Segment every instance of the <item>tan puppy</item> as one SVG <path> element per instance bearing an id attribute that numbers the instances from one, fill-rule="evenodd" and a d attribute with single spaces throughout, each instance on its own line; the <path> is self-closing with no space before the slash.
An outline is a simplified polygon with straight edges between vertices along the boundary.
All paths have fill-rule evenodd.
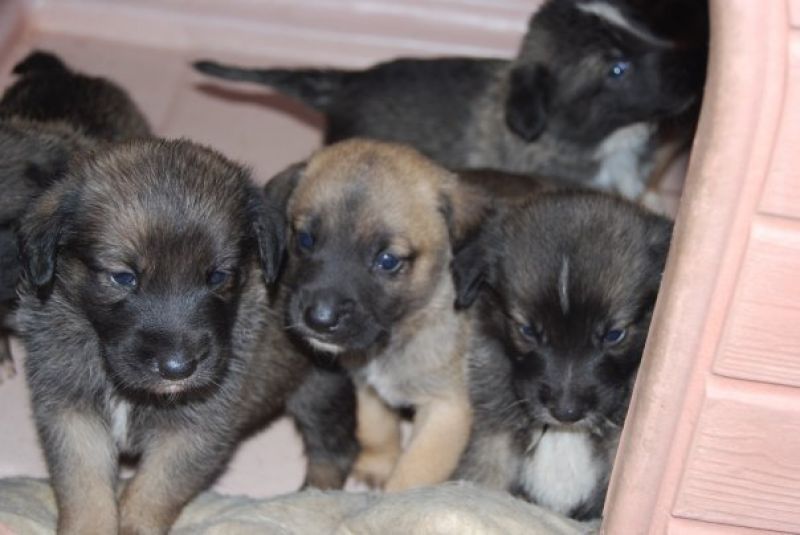
<path id="1" fill-rule="evenodd" d="M 356 464 L 356 476 L 391 491 L 440 482 L 450 476 L 466 443 L 472 418 L 466 386 L 464 354 L 468 327 L 455 308 L 456 292 L 450 270 L 454 244 L 462 242 L 481 215 L 482 197 L 455 176 L 409 148 L 400 145 L 352 139 L 320 150 L 306 163 L 293 166 L 268 183 L 267 195 L 286 204 L 288 257 L 281 280 L 286 324 L 298 341 L 298 351 L 315 351 L 333 356 L 352 373 L 358 392 L 358 434 L 363 452 Z M 407 448 L 402 453 L 399 409 L 414 408 L 413 434 Z"/>

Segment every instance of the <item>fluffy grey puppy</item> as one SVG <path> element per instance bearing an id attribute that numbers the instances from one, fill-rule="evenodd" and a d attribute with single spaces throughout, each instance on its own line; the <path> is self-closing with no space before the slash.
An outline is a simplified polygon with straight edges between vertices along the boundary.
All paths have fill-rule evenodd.
<path id="1" fill-rule="evenodd" d="M 475 415 L 470 442 L 454 477 L 506 490 L 564 514 L 583 520 L 600 516 L 617 444 L 645 341 L 671 237 L 671 222 L 620 199 L 594 192 L 548 192 L 500 208 L 479 239 L 461 250 L 453 263 L 462 307 L 478 299 L 470 312 L 473 331 L 469 357 L 471 398 Z"/>
<path id="2" fill-rule="evenodd" d="M 246 69 L 205 61 L 195 63 L 196 69 L 213 76 L 268 85 L 322 112 L 327 119 L 326 144 L 356 136 L 406 143 L 449 168 L 487 168 L 566 179 L 597 188 L 617 191 L 632 199 L 643 193 L 657 149 L 685 145 L 692 132 L 704 78 L 706 51 L 705 3 L 672 0 L 670 16 L 697 30 L 690 38 L 677 40 L 675 28 L 663 28 L 654 4 L 616 0 L 551 0 L 533 15 L 516 60 L 471 58 L 399 59 L 358 71 L 327 69 Z"/>
<path id="3" fill-rule="evenodd" d="M 270 209 L 243 169 L 212 150 L 184 141 L 143 140 L 115 145 L 73 165 L 65 178 L 46 191 L 23 218 L 20 230 L 23 271 L 17 320 L 27 352 L 26 369 L 35 419 L 59 507 L 58 533 L 167 533 L 182 507 L 220 474 L 242 437 L 288 410 L 299 423 L 309 460 L 306 484 L 321 487 L 341 486 L 356 455 L 354 390 L 345 374 L 314 368 L 308 359 L 298 359 L 284 350 L 285 334 L 279 313 L 268 306 L 268 285 L 275 280 L 283 249 L 284 226 L 281 208 Z M 120 454 L 139 459 L 136 472 L 117 499 L 115 491 Z"/>

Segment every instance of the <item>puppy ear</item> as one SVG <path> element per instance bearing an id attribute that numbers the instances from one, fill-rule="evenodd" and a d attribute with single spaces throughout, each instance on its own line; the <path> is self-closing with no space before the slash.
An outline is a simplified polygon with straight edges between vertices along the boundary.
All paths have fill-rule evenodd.
<path id="1" fill-rule="evenodd" d="M 487 276 L 489 267 L 484 242 L 479 233 L 463 244 L 455 253 L 451 265 L 451 270 L 456 291 L 455 308 L 461 309 L 470 307 L 478 296 Z"/>
<path id="2" fill-rule="evenodd" d="M 673 229 L 673 223 L 668 219 L 664 217 L 653 214 L 648 222 L 647 237 L 649 252 L 654 261 L 663 269 L 665 264 L 671 241 Z"/>
<path id="3" fill-rule="evenodd" d="M 46 296 L 52 287 L 52 283 L 55 276 L 58 248 L 67 234 L 79 204 L 79 191 L 65 184 L 59 184 L 39 198 L 21 221 L 18 233 L 18 246 L 24 279 L 36 289 L 41 298 Z"/>
<path id="4" fill-rule="evenodd" d="M 493 213 L 493 201 L 483 189 L 455 178 L 441 195 L 440 206 L 448 226 L 453 252 L 451 269 L 456 289 L 455 308 L 465 308 L 471 305 L 477 297 L 485 275 L 485 267 L 483 261 L 483 246 L 481 236 L 481 227 Z"/>
<path id="5" fill-rule="evenodd" d="M 281 207 L 284 211 L 302 173 L 306 167 L 306 162 L 299 162 L 291 165 L 287 168 L 271 178 L 264 187 L 264 192 L 267 198 L 270 203 Z"/>
<path id="6" fill-rule="evenodd" d="M 262 192 L 253 187 L 249 194 L 248 205 L 248 214 L 253 238 L 257 244 L 260 264 L 267 284 L 272 285 L 277 280 L 282 262 L 285 248 L 284 227 L 284 219 L 278 208 L 267 203 Z"/>
<path id="7" fill-rule="evenodd" d="M 266 282 L 270 285 L 274 284 L 278 279 L 284 259 L 286 250 L 286 235 L 287 231 L 286 206 L 305 163 L 298 163 L 291 166 L 269 180 L 264 188 L 263 192 L 254 191 L 251 196 L 251 216 L 253 223 L 253 229 L 259 248 L 259 255 Z"/>
<path id="8" fill-rule="evenodd" d="M 507 99 L 505 105 L 505 119 L 508 126 L 511 130 L 525 141 L 532 142 L 540 136 L 546 126 L 550 100 L 550 87 L 551 77 L 548 70 L 544 66 L 538 64 L 534 65 L 519 65 L 511 70 L 510 75 Z"/>

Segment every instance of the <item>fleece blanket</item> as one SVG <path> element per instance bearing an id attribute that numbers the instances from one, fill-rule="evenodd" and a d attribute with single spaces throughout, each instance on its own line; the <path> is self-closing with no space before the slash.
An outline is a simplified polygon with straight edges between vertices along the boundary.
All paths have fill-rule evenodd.
<path id="1" fill-rule="evenodd" d="M 186 507 L 171 532 L 176 535 L 264 535 L 313 535 L 320 534 L 349 535 L 496 535 L 572 535 L 596 533 L 597 523 L 581 523 L 570 520 L 502 493 L 462 483 L 450 483 L 444 485 L 391 494 L 309 490 L 267 499 L 256 499 L 240 496 L 226 496 L 210 492 L 204 493 Z M 56 509 L 53 494 L 46 481 L 27 478 L 0 479 L 0 535 L 15 534 L 26 535 L 53 534 L 56 522 Z"/>

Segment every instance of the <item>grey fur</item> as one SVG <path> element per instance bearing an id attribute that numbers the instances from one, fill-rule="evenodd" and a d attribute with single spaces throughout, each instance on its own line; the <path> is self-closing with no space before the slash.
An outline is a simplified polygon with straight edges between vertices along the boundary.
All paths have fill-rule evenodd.
<path id="1" fill-rule="evenodd" d="M 283 245 L 283 221 L 278 209 L 269 207 L 242 168 L 209 149 L 186 141 L 140 140 L 101 150 L 73 165 L 65 178 L 42 195 L 24 218 L 20 230 L 24 273 L 20 286 L 19 328 L 27 351 L 26 372 L 31 391 L 34 415 L 58 502 L 60 533 L 143 533 L 166 533 L 185 503 L 210 484 L 224 468 L 240 439 L 288 410 L 304 434 L 309 463 L 307 485 L 341 486 L 356 453 L 353 386 L 340 372 L 315 369 L 309 360 L 295 358 L 281 345 L 289 343 L 277 312 L 269 304 L 267 285 L 275 281 Z M 140 459 L 138 468 L 117 502 L 113 493 L 120 453 Z M 191 362 L 190 373 L 177 377 L 166 374 L 165 362 Z M 136 280 L 124 279 L 116 275 L 128 271 Z"/>
<path id="2" fill-rule="evenodd" d="M 504 489 L 579 519 L 599 518 L 619 436 L 645 340 L 667 252 L 671 231 L 670 223 L 627 202 L 599 193 L 550 192 L 501 207 L 480 238 L 455 258 L 454 269 L 462 281 L 484 276 L 484 289 L 469 312 L 474 330 L 469 355 L 471 400 L 476 413 L 470 442 L 455 476 L 500 489 Z M 552 454 L 549 467 L 568 456 L 576 471 L 547 468 L 541 456 Z M 564 262 L 569 262 L 569 284 L 564 286 Z M 620 340 L 608 342 L 616 336 L 612 331 L 625 329 Z"/>

